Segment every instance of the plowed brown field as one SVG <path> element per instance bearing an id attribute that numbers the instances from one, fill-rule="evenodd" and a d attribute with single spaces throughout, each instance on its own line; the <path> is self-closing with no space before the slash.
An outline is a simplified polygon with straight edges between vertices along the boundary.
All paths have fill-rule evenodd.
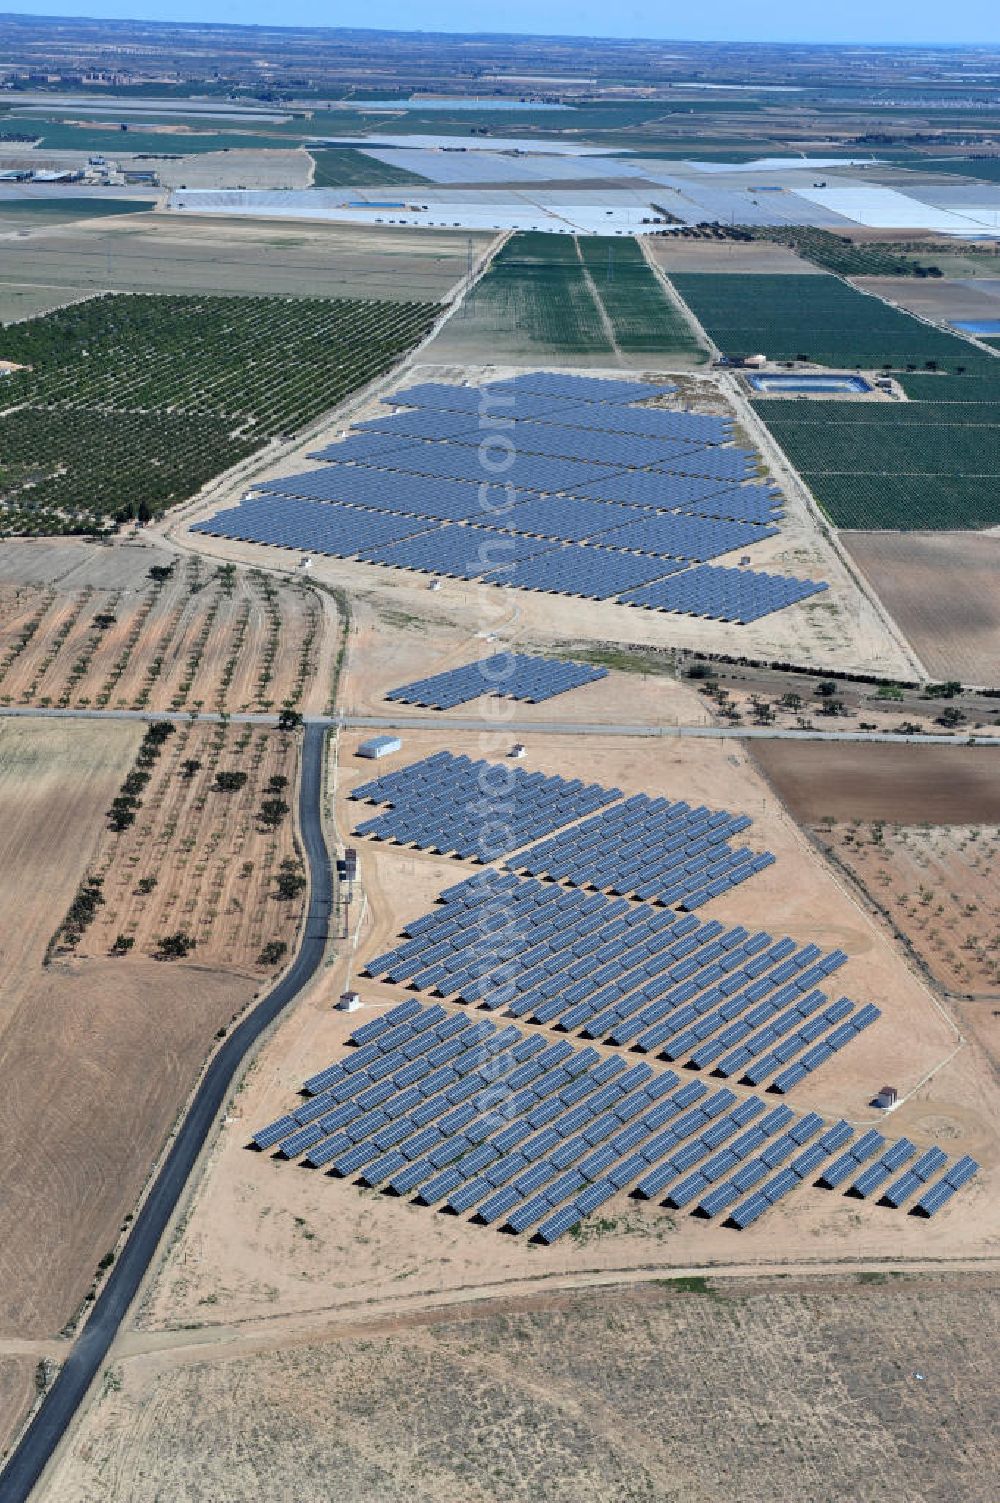
<path id="1" fill-rule="evenodd" d="M 1000 686 L 1000 536 L 977 533 L 946 533 L 844 532 L 840 538 L 931 675 L 940 680 L 957 679 L 968 685 Z"/>
<path id="2" fill-rule="evenodd" d="M 1000 756 L 995 747 L 979 747 L 877 743 L 807 743 L 775 740 L 752 742 L 753 756 L 795 818 L 808 825 L 825 819 L 879 821 L 900 824 L 1000 823 Z"/>

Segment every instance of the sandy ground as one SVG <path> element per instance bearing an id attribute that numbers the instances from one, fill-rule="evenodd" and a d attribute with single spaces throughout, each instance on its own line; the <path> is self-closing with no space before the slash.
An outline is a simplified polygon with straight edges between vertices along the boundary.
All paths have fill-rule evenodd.
<path id="1" fill-rule="evenodd" d="M 143 1314 L 150 1329 L 306 1316 L 472 1287 L 498 1289 L 517 1280 L 572 1277 L 585 1271 L 726 1264 L 737 1258 L 760 1266 L 848 1259 L 981 1258 L 997 1250 L 1000 1225 L 989 1191 L 999 1147 L 994 1126 L 1000 1091 L 978 1046 L 958 1047 L 956 1028 L 871 919 L 813 851 L 736 746 L 613 742 L 596 736 L 585 743 L 554 737 L 532 749 L 530 765 L 547 772 L 577 773 L 628 790 L 646 789 L 748 812 L 756 819 L 748 841 L 776 852 L 778 864 L 711 906 L 711 917 L 772 929 L 846 951 L 850 958 L 837 978 L 837 991 L 882 1007 L 882 1020 L 793 1094 L 793 1106 L 870 1122 L 868 1100 L 885 1078 L 894 1080 L 908 1100 L 897 1110 L 892 1130 L 975 1152 L 987 1168 L 956 1207 L 928 1223 L 810 1189 L 792 1197 L 743 1235 L 622 1197 L 610 1203 L 596 1230 L 544 1248 L 254 1153 L 244 1147 L 252 1131 L 287 1110 L 301 1079 L 335 1059 L 356 1020 L 330 1011 L 330 1003 L 347 974 L 355 975 L 366 957 L 389 948 L 402 923 L 428 909 L 434 893 L 469 869 L 456 861 L 360 841 L 366 907 L 355 963 L 342 944 L 339 962 L 288 1019 L 258 1061 L 215 1148 L 209 1171 Z M 351 755 L 359 737 L 343 736 L 338 761 L 340 836 L 372 810 L 342 800 L 348 789 L 372 770 Z M 397 764 L 443 745 L 477 754 L 483 750 L 475 733 L 412 733 Z M 367 980 L 358 987 L 372 1010 L 399 999 L 398 991 Z"/>
<path id="2" fill-rule="evenodd" d="M 906 635 L 931 674 L 940 680 L 957 679 L 969 684 L 1000 686 L 1000 535 L 970 533 L 942 533 L 846 532 L 841 535 L 844 546 Z"/>
<path id="3" fill-rule="evenodd" d="M 0 1136 L 4 1145 L 0 1182 L 0 1351 L 7 1337 L 53 1338 L 73 1318 L 94 1277 L 98 1261 L 112 1246 L 218 1028 L 245 1004 L 254 988 L 251 980 L 188 964 L 174 967 L 136 960 L 41 964 L 46 946 L 97 848 L 101 817 L 131 761 L 141 730 L 133 725 L 4 722 L 0 727 L 0 1053 Z M 0 1433 L 9 1433 L 25 1397 L 25 1383 L 12 1377 L 3 1382 Z"/>
<path id="4" fill-rule="evenodd" d="M 654 261 L 668 274 L 694 272 L 720 272 L 738 274 L 801 274 L 819 273 L 821 269 L 798 255 L 788 247 L 763 241 L 740 242 L 732 241 L 699 240 L 665 235 L 649 238 L 647 248 Z"/>
<path id="5" fill-rule="evenodd" d="M 798 488 L 789 489 L 781 533 L 753 547 L 753 568 L 828 581 L 827 592 L 745 627 L 536 592 L 514 591 L 445 578 L 434 598 L 433 614 L 461 623 L 469 633 L 495 629 L 498 621 L 516 624 L 516 638 L 527 645 L 564 642 L 636 644 L 682 647 L 859 671 L 913 678 L 918 669 L 869 596 L 862 591 Z M 428 576 L 316 556 L 312 577 L 366 597 L 376 608 L 421 619 L 428 606 Z M 292 572 L 299 556 L 256 545 L 198 536 L 197 548 L 210 555 Z M 325 432 L 287 451 L 279 463 L 262 462 L 254 483 L 302 471 L 308 451 L 337 438 L 347 426 L 343 412 L 332 418 Z M 396 384 L 400 387 L 422 379 L 491 379 L 514 373 L 507 366 L 476 369 L 419 364 L 408 367 Z M 729 401 L 714 378 L 682 374 L 684 404 L 701 410 L 732 413 Z M 192 545 L 185 526 L 243 495 L 246 484 L 217 494 L 212 505 L 194 505 L 166 520 L 166 528 Z M 374 415 L 380 404 L 373 397 L 349 408 L 352 422 Z M 741 552 L 716 560 L 721 564 L 737 564 Z"/>
<path id="6" fill-rule="evenodd" d="M 214 189 L 298 189 L 310 186 L 313 169 L 312 159 L 304 149 L 278 149 L 271 150 L 240 150 L 194 153 L 177 160 L 164 160 L 157 163 L 157 173 L 163 186 L 169 188 Z"/>
<path id="7" fill-rule="evenodd" d="M 172 577 L 162 584 L 149 578 L 149 568 L 175 563 L 165 552 L 122 542 L 113 547 L 42 539 L 12 544 L 0 567 L 0 703 L 175 710 L 199 707 L 233 712 L 271 710 L 287 702 L 320 712 L 328 707 L 338 637 L 324 615 L 331 604 L 303 579 L 276 583 L 258 571 L 223 572 L 193 555 L 175 564 Z"/>
<path id="8" fill-rule="evenodd" d="M 106 290 L 171 293 L 209 292 L 430 301 L 442 300 L 466 273 L 468 240 L 479 255 L 492 236 L 401 227 L 306 224 L 286 225 L 273 221 L 200 218 L 175 220 L 166 212 L 140 224 L 95 221 L 59 230 L 37 231 L 29 240 L 0 240 L 0 287 L 73 289 L 75 295 Z"/>
<path id="9" fill-rule="evenodd" d="M 693 1294 L 671 1285 L 462 1308 L 449 1314 L 346 1331 L 321 1341 L 239 1355 L 183 1349 L 130 1357 L 111 1368 L 95 1407 L 42 1492 L 47 1503 L 241 1503 L 255 1495 L 274 1503 L 379 1503 L 393 1497 L 404 1503 L 665 1503 L 791 1503 L 875 1503 L 893 1489 L 924 1503 L 991 1503 L 995 1471 L 997 1298 L 978 1280 L 883 1283 L 840 1281 L 810 1288 L 743 1285 Z"/>
<path id="10" fill-rule="evenodd" d="M 37 1359 L 29 1356 L 5 1356 L 0 1356 L 0 1458 L 4 1455 L 18 1432 L 22 1416 L 27 1413 L 36 1396 L 36 1379 Z"/>
<path id="11" fill-rule="evenodd" d="M 753 743 L 754 758 L 796 818 L 813 825 L 830 815 L 834 820 L 875 820 L 901 824 L 935 824 L 994 823 L 1000 820 L 1000 782 L 997 775 L 998 754 L 994 748 L 874 744 L 831 744 L 770 741 Z"/>
<path id="12" fill-rule="evenodd" d="M 850 870 L 886 916 L 887 922 L 905 937 L 936 982 L 953 993 L 989 995 L 1000 1002 L 1000 882 L 997 870 L 1000 830 L 997 824 L 864 826 L 841 824 L 814 831 L 838 862 Z"/>

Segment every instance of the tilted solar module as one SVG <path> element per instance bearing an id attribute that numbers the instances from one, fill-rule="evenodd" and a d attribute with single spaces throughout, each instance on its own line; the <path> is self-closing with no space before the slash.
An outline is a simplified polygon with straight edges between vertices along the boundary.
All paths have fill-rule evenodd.
<path id="1" fill-rule="evenodd" d="M 277 503 L 273 497 L 263 496 L 241 502 L 238 506 L 218 512 L 211 518 L 193 525 L 192 532 L 347 558 L 353 557 L 367 550 L 436 529 L 429 519 L 399 516 L 290 498 Z"/>
<path id="2" fill-rule="evenodd" d="M 603 403 L 630 403 L 673 394 L 678 389 L 671 383 L 656 384 L 638 380 L 612 379 L 544 371 L 526 371 L 506 380 L 490 383 L 495 391 L 531 392 L 569 401 Z"/>
<path id="3" fill-rule="evenodd" d="M 826 583 L 710 565 L 701 565 L 680 575 L 622 593 L 622 603 L 657 610 L 746 623 L 791 605 L 827 589 Z"/>
<path id="4" fill-rule="evenodd" d="M 589 665 L 505 652 L 491 655 L 477 662 L 443 672 L 387 692 L 385 697 L 389 700 L 443 709 L 466 703 L 484 694 L 496 695 L 534 703 L 543 701 L 606 676 L 608 670 Z"/>
<path id="5" fill-rule="evenodd" d="M 627 519 L 620 525 L 610 524 L 601 541 L 610 547 L 675 557 L 688 560 L 703 561 L 740 549 L 746 548 L 777 534 L 778 529 L 734 520 L 705 518 L 688 514 L 658 514 Z M 511 525 L 519 524 L 522 508 L 517 508 L 511 518 Z M 554 504 L 565 506 L 569 502 L 561 500 Z"/>
<path id="6" fill-rule="evenodd" d="M 609 599 L 663 576 L 679 566 L 659 558 L 645 557 L 571 543 L 564 543 L 521 561 L 505 572 L 500 570 L 485 576 L 492 582 L 516 588 L 602 600 Z"/>

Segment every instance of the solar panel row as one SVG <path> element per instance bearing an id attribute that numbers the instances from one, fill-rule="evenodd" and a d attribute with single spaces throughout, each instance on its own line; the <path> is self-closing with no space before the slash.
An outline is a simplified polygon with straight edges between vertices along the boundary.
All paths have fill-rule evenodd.
<path id="1" fill-rule="evenodd" d="M 356 834 L 488 861 L 620 798 L 620 790 L 503 766 L 442 752 L 356 787 L 350 795 L 353 800 L 369 800 L 390 805 L 389 811 L 359 825 Z M 494 785 L 503 790 L 503 819 L 483 813 L 483 800 Z"/>
<path id="2" fill-rule="evenodd" d="M 388 692 L 385 696 L 388 700 L 444 710 L 469 702 L 485 694 L 495 695 L 532 703 L 542 702 L 575 688 L 606 677 L 607 669 L 583 664 L 505 652 L 407 684 Z"/>

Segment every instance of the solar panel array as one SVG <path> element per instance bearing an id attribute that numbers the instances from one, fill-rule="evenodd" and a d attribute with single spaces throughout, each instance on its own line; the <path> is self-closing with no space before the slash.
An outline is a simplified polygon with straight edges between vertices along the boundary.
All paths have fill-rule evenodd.
<path id="1" fill-rule="evenodd" d="M 510 868 L 525 873 L 669 905 L 679 903 L 692 908 L 740 883 L 774 861 L 773 855 L 730 846 L 729 840 L 751 826 L 751 818 L 640 793 L 507 861 Z"/>
<path id="2" fill-rule="evenodd" d="M 623 594 L 623 603 L 650 609 L 736 622 L 745 624 L 827 589 L 826 583 L 737 569 L 703 565 L 673 577 L 654 582 Z"/>
<path id="3" fill-rule="evenodd" d="M 502 652 L 463 666 L 415 681 L 386 693 L 387 700 L 442 710 L 469 702 L 483 695 L 493 695 L 531 703 L 539 703 L 607 676 L 607 669 L 589 665 L 507 652 Z"/>
<path id="4" fill-rule="evenodd" d="M 798 946 L 791 939 L 654 908 L 636 906 L 623 899 L 561 888 L 488 870 L 444 892 L 442 905 L 408 924 L 397 947 L 366 962 L 364 974 L 459 1003 L 471 1005 L 634 1050 L 759 1085 L 780 1074 L 784 1061 L 855 1009 L 846 998 L 834 1003 L 817 987 L 847 960 L 843 951 L 824 953 L 815 945 Z"/>
<path id="5" fill-rule="evenodd" d="M 681 1085 L 676 1073 L 560 1040 L 548 1043 L 543 1036 L 408 999 L 355 1030 L 345 1055 L 306 1081 L 293 1109 L 255 1133 L 250 1146 L 385 1192 L 552 1244 L 620 1192 L 651 1200 L 668 1191 L 665 1203 L 708 1218 L 733 1205 L 746 1188 L 768 1177 L 751 1199 L 731 1210 L 726 1224 L 743 1228 L 803 1182 L 854 1133 L 844 1120 L 828 1125 L 815 1112 L 799 1118 L 784 1104 L 768 1110 L 761 1098 L 691 1080 Z M 951 1171 L 961 1182 L 962 1160 Z"/>
<path id="6" fill-rule="evenodd" d="M 355 787 L 350 798 L 391 805 L 388 811 L 358 825 L 355 834 L 488 862 L 621 797 L 621 790 L 477 760 L 443 751 Z M 499 789 L 503 797 L 503 818 L 489 817 L 489 797 Z"/>
<path id="7" fill-rule="evenodd" d="M 280 478 L 257 488 L 240 504 L 194 526 L 194 531 L 498 585 L 698 614 L 741 623 L 802 600 L 825 585 L 717 567 L 708 574 L 676 563 L 703 563 L 775 535 L 782 498 L 771 485 L 755 480 L 756 456 L 732 445 L 732 422 L 717 416 L 631 405 L 675 389 L 632 381 L 526 372 L 512 380 L 478 388 L 428 382 L 409 387 L 387 400 L 386 411 L 310 457 L 325 461 L 322 469 Z M 471 539 L 461 523 L 507 532 L 519 540 L 505 553 L 493 537 Z M 376 524 L 371 514 L 392 518 Z"/>

